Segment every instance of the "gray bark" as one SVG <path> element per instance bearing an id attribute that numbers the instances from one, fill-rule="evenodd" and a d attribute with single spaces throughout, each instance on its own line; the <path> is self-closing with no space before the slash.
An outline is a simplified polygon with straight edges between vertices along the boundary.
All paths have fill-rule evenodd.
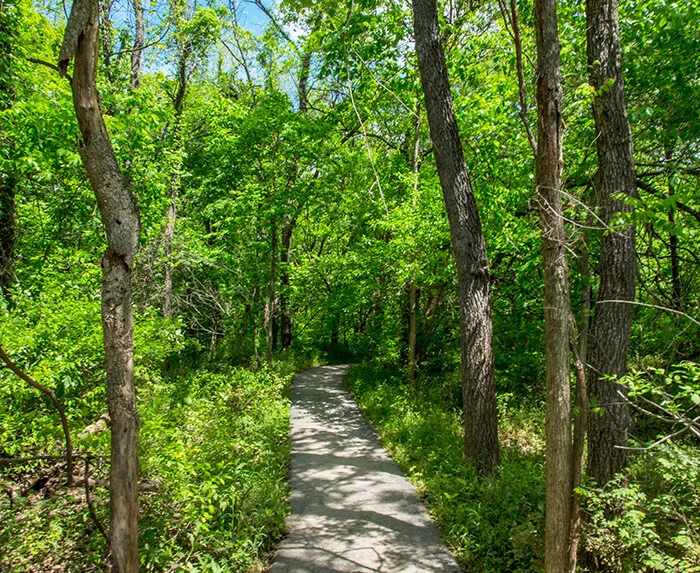
<path id="1" fill-rule="evenodd" d="M 71 58 L 75 59 L 72 87 L 75 110 L 82 137 L 80 154 L 96 198 L 106 231 L 108 246 L 103 258 L 102 317 L 104 336 L 108 409 L 111 420 L 110 512 L 110 560 L 113 572 L 136 573 L 139 569 L 138 544 L 138 443 L 139 421 L 136 409 L 133 362 L 133 323 L 131 299 L 131 276 L 138 245 L 140 223 L 137 203 L 121 172 L 103 120 L 96 84 L 98 53 L 98 4 L 96 0 L 75 0 L 60 53 L 59 68 L 64 75 Z"/>
<path id="2" fill-rule="evenodd" d="M 451 231 L 453 248 L 458 274 L 460 309 L 462 381 L 464 407 L 465 455 L 471 459 L 482 473 L 489 474 L 497 468 L 499 457 L 492 344 L 492 324 L 490 314 L 489 285 L 489 268 L 484 237 L 477 207 L 464 158 L 453 106 L 448 75 L 442 46 L 435 0 L 413 0 L 415 43 L 434 153 Z"/>
<path id="3" fill-rule="evenodd" d="M 137 89 L 140 85 L 140 73 L 142 60 L 142 56 L 145 40 L 144 13 L 143 0 L 133 0 L 133 4 L 135 20 L 135 31 L 134 44 L 131 56 L 131 75 L 130 84 L 132 89 Z"/>
<path id="4" fill-rule="evenodd" d="M 624 375 L 626 371 L 630 329 L 633 317 L 633 304 L 606 301 L 634 301 L 637 272 L 634 224 L 605 231 L 601 237 L 599 270 L 600 285 L 592 321 L 589 378 L 590 396 L 603 410 L 603 414 L 592 414 L 589 419 L 589 451 L 587 472 L 600 486 L 604 485 L 628 464 L 628 451 L 614 447 L 627 445 L 632 423 L 630 407 L 617 393 L 626 389 L 613 380 Z M 619 213 L 631 213 L 632 207 L 614 196 L 618 194 L 636 198 L 636 188 L 631 133 L 626 111 L 620 57 L 618 10 L 616 0 L 586 0 L 588 65 L 591 85 L 598 91 L 593 103 L 597 142 L 599 217 L 606 226 L 613 224 Z"/>
<path id="5" fill-rule="evenodd" d="M 536 180 L 543 248 L 545 294 L 546 390 L 546 476 L 545 573 L 567 572 L 569 563 L 569 535 L 571 522 L 572 458 L 569 341 L 571 314 L 568 286 L 568 267 L 561 195 L 562 150 L 561 131 L 562 93 L 560 71 L 560 48 L 555 0 L 534 0 L 537 53 L 537 87 L 538 133 L 536 167 Z"/>

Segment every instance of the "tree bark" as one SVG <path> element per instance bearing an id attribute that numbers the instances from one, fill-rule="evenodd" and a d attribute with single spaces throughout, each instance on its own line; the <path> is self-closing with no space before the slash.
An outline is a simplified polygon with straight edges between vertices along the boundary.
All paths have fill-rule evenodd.
<path id="1" fill-rule="evenodd" d="M 560 48 L 555 0 L 536 0 L 534 5 L 537 51 L 537 85 L 538 133 L 536 167 L 536 180 L 543 248 L 545 299 L 544 309 L 546 353 L 546 484 L 545 573 L 567 572 L 569 561 L 569 534 L 571 518 L 572 462 L 569 341 L 571 314 L 568 286 L 568 266 L 561 196 L 562 149 L 561 134 L 562 91 L 560 73 Z"/>
<path id="2" fill-rule="evenodd" d="M 2 172 L 0 176 L 0 289 L 9 308 L 13 305 L 12 288 L 15 279 L 14 270 L 14 257 L 16 237 L 16 225 L 15 221 L 16 203 L 16 178 L 13 172 Z M 0 110 L 6 110 L 12 107 L 14 98 L 13 43 L 16 37 L 16 23 L 9 9 L 11 4 L 0 0 Z M 13 154 L 11 143 L 5 151 L 11 160 Z"/>
<path id="3" fill-rule="evenodd" d="M 413 0 L 415 43 L 434 153 L 451 231 L 454 254 L 458 273 L 460 309 L 462 381 L 464 407 L 465 455 L 473 461 L 481 473 L 490 474 L 497 468 L 499 460 L 498 442 L 489 293 L 489 267 L 482 228 L 464 157 L 453 107 L 449 81 L 439 29 L 436 0 Z"/>
<path id="4" fill-rule="evenodd" d="M 408 345 L 408 374 L 409 384 L 415 388 L 417 365 L 417 318 L 418 312 L 416 276 L 414 271 L 411 277 L 409 288 L 409 322 Z M 412 206 L 414 213 L 417 206 L 418 184 L 418 180 L 420 165 L 420 129 L 421 123 L 420 118 L 421 110 L 419 101 L 416 105 L 416 109 L 413 121 L 414 132 L 413 137 L 413 151 L 411 159 L 411 166 L 413 177 L 412 200 Z"/>
<path id="5" fill-rule="evenodd" d="M 142 55 L 145 42 L 145 36 L 144 15 L 143 0 L 133 0 L 133 4 L 135 20 L 135 31 L 134 44 L 131 56 L 131 73 L 130 84 L 132 89 L 137 89 L 140 85 L 140 74 L 142 59 Z"/>
<path id="6" fill-rule="evenodd" d="M 268 286 L 268 298 L 265 313 L 265 326 L 267 337 L 267 353 L 266 357 L 268 366 L 272 364 L 272 358 L 274 343 L 275 311 L 275 299 L 276 267 L 277 233 L 274 223 L 271 228 L 272 233 L 271 240 L 270 276 Z"/>
<path id="7" fill-rule="evenodd" d="M 103 120 L 96 84 L 98 53 L 98 0 L 75 0 L 67 26 L 59 58 L 59 70 L 65 75 L 70 59 L 75 59 L 72 87 L 75 110 L 82 137 L 80 153 L 105 226 L 108 245 L 102 260 L 103 278 L 102 305 L 108 408 L 111 422 L 110 515 L 110 560 L 113 572 L 132 573 L 139 571 L 138 542 L 138 444 L 139 422 L 136 407 L 133 362 L 133 323 L 131 299 L 131 276 L 138 245 L 140 223 L 137 203 L 120 169 Z"/>
<path id="8" fill-rule="evenodd" d="M 282 247 L 280 255 L 280 281 L 281 287 L 279 295 L 280 307 L 281 337 L 281 345 L 282 351 L 292 346 L 292 322 L 291 309 L 289 295 L 290 282 L 289 277 L 289 268 L 291 261 L 291 255 L 292 235 L 296 220 L 289 217 L 287 222 L 282 229 L 281 238 Z"/>
<path id="9" fill-rule="evenodd" d="M 615 196 L 637 197 L 631 133 L 625 105 L 620 52 L 617 0 L 587 0 L 586 8 L 589 81 L 596 91 L 593 103 L 598 159 L 598 189 L 600 218 L 606 227 L 612 225 L 616 228 L 605 230 L 601 238 L 599 271 L 600 285 L 592 322 L 589 379 L 590 396 L 604 412 L 589 417 L 589 450 L 587 472 L 601 487 L 627 466 L 628 451 L 614 447 L 627 445 L 632 423 L 630 405 L 618 395 L 618 391 L 627 391 L 615 381 L 626 373 L 630 329 L 633 317 L 633 304 L 606 301 L 634 301 L 637 272 L 634 225 L 630 223 L 621 228 L 615 221 L 620 213 L 632 213 L 633 207 Z"/>

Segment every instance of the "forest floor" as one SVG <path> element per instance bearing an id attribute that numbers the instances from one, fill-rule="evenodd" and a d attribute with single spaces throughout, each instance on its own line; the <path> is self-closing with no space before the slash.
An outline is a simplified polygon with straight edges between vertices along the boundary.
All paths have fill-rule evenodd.
<path id="1" fill-rule="evenodd" d="M 413 486 L 408 482 L 380 444 L 376 435 L 363 418 L 355 401 L 344 387 L 343 378 L 347 370 L 346 366 L 323 366 L 297 375 L 292 385 L 292 451 L 290 476 L 292 513 L 287 522 L 289 535 L 281 542 L 271 573 L 394 572 L 461 571 L 456 562 L 441 541 L 437 527 L 430 519 Z"/>

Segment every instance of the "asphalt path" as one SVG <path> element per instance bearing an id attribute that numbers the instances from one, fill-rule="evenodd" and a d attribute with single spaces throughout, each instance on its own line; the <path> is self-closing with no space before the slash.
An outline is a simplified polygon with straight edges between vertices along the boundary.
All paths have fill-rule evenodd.
<path id="1" fill-rule="evenodd" d="M 270 573 L 396 572 L 407 573 L 430 572 L 459 572 L 460 568 L 440 540 L 438 529 L 429 517 L 414 488 L 405 478 L 380 444 L 376 435 L 363 418 L 356 403 L 344 386 L 343 379 L 347 366 L 323 366 L 297 375 L 292 385 L 292 451 L 290 477 L 291 495 L 291 516 L 287 519 L 288 535 L 281 543 Z"/>

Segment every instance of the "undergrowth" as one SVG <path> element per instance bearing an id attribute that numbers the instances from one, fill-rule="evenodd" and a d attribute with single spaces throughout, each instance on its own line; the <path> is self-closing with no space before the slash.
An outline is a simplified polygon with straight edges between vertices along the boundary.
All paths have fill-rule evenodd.
<path id="1" fill-rule="evenodd" d="M 463 454 L 463 434 L 458 407 L 447 398 L 456 394 L 445 386 L 453 386 L 455 381 L 449 378 L 435 380 L 419 385 L 415 392 L 405 383 L 402 374 L 365 364 L 351 368 L 346 380 L 363 411 L 368 416 L 390 454 L 416 486 L 441 530 L 445 540 L 460 562 L 468 571 L 491 572 L 499 571 L 530 572 L 542 570 L 543 540 L 539 534 L 543 526 L 545 493 L 543 474 L 542 437 L 536 432 L 527 437 L 519 427 L 538 428 L 541 415 L 536 412 L 512 410 L 512 420 L 506 423 L 508 436 L 501 453 L 502 459 L 499 474 L 487 479 L 479 479 L 473 466 L 465 462 Z"/>
<path id="2" fill-rule="evenodd" d="M 264 570 L 275 545 L 284 533 L 284 521 L 288 511 L 289 408 L 288 387 L 293 372 L 306 366 L 304 358 L 290 357 L 258 372 L 229 366 L 222 361 L 212 361 L 204 367 L 184 368 L 163 378 L 154 368 L 139 373 L 138 405 L 141 420 L 140 453 L 140 554 L 143 571 L 255 572 Z M 0 481 L 9 494 L 0 499 L 0 572 L 96 571 L 105 569 L 106 543 L 88 509 L 84 486 L 84 460 L 79 458 L 75 474 L 77 487 L 65 488 L 65 466 L 32 464 L 1 469 Z M 97 520 L 108 526 L 108 431 L 75 435 L 78 452 L 90 452 L 89 485 Z M 95 418 L 101 413 L 96 410 L 90 414 Z"/>
<path id="3" fill-rule="evenodd" d="M 543 569 L 545 492 L 544 469 L 544 405 L 502 394 L 498 396 L 501 464 L 497 475 L 481 479 L 462 454 L 463 435 L 460 418 L 459 378 L 447 376 L 424 377 L 415 390 L 410 388 L 401 372 L 366 363 L 352 368 L 345 379 L 363 411 L 373 424 L 387 450 L 416 486 L 441 530 L 445 541 L 468 572 L 535 572 Z M 594 569 L 619 573 L 661 572 L 668 573 L 700 573 L 700 455 L 695 445 L 666 443 L 661 447 L 634 456 L 629 470 L 603 490 L 589 486 L 582 488 L 586 520 L 581 546 L 596 554 Z"/>

